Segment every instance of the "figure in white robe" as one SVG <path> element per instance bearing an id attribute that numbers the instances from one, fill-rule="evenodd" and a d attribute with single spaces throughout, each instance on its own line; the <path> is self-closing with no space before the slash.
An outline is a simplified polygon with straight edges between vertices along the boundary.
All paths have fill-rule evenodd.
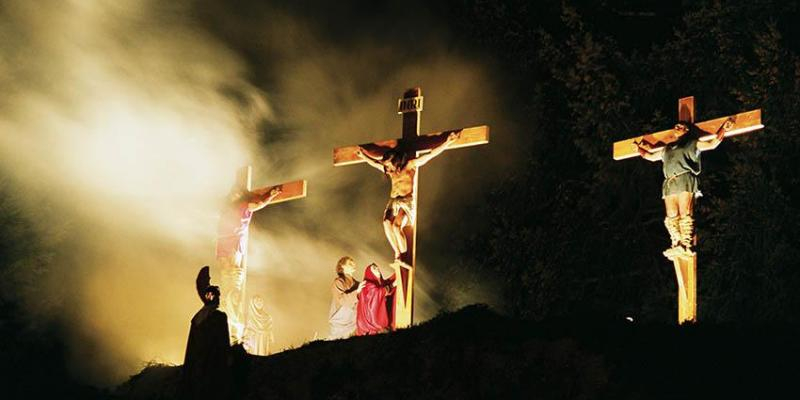
<path id="1" fill-rule="evenodd" d="M 331 287 L 332 299 L 329 314 L 330 333 L 329 340 L 340 339 L 349 337 L 354 334 L 356 327 L 356 308 L 358 300 L 358 294 L 364 286 L 363 282 L 356 281 L 353 275 L 355 268 L 354 260 L 350 257 L 346 256 L 340 259 L 336 267 L 337 276 L 334 280 Z"/>
<path id="2" fill-rule="evenodd" d="M 268 314 L 264 308 L 264 301 L 260 296 L 256 295 L 251 299 L 246 326 L 244 337 L 244 343 L 246 351 L 251 354 L 265 356 L 270 354 L 270 350 L 271 344 L 275 342 L 273 330 L 273 320 L 270 314 Z"/>

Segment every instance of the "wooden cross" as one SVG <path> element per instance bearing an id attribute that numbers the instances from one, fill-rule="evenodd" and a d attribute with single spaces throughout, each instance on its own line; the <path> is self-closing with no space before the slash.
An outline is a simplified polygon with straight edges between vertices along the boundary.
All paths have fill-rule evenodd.
<path id="1" fill-rule="evenodd" d="M 430 151 L 440 145 L 453 133 L 458 133 L 458 138 L 447 147 L 447 150 L 484 144 L 489 142 L 489 126 L 480 126 L 427 134 L 420 136 L 419 131 L 420 118 L 423 107 L 423 99 L 420 88 L 414 88 L 406 91 L 398 103 L 398 114 L 402 114 L 402 138 L 381 141 L 367 144 L 342 147 L 334 149 L 333 158 L 335 166 L 349 165 L 364 162 L 358 153 L 361 148 L 372 154 L 383 155 L 389 150 L 402 151 L 410 158 L 416 158 Z M 398 283 L 394 307 L 395 313 L 394 328 L 402 328 L 410 326 L 413 320 L 413 290 L 416 249 L 416 217 L 403 231 L 406 241 L 406 251 L 400 255 L 400 259 L 407 267 L 400 268 L 400 279 Z M 413 186 L 411 206 L 416 215 L 418 196 L 418 172 L 415 166 L 413 176 Z"/>
<path id="2" fill-rule="evenodd" d="M 697 256 L 696 252 L 689 256 L 677 256 L 673 260 L 678 289 L 678 324 L 697 321 Z M 696 126 L 705 133 L 699 140 L 704 141 L 714 140 L 715 133 L 727 123 L 725 137 L 729 137 L 743 134 L 763 128 L 764 126 L 761 122 L 761 110 L 758 109 L 697 123 Z M 620 141 L 613 143 L 613 159 L 620 160 L 640 156 L 636 142 L 647 142 L 655 152 L 667 145 L 674 136 L 671 129 Z M 694 123 L 695 117 L 694 97 L 680 98 L 678 104 L 678 119 L 682 122 Z M 705 147 L 698 147 L 699 151 L 704 151 Z M 698 240 L 695 235 L 694 241 Z"/>
<path id="3" fill-rule="evenodd" d="M 234 342 L 241 342 L 244 326 L 244 312 L 247 260 L 247 243 L 249 239 L 249 227 L 251 215 L 267 206 L 306 197 L 307 191 L 307 182 L 302 179 L 281 184 L 252 189 L 252 166 L 245 166 L 238 171 L 235 186 L 241 195 L 231 202 L 229 212 L 223 212 L 220 228 L 217 251 L 217 266 L 220 270 L 222 277 L 221 292 L 222 308 L 228 315 L 231 336 Z M 270 192 L 277 187 L 281 192 L 271 199 Z M 242 250 L 239 254 L 229 252 L 233 245 Z M 228 232 L 232 227 L 235 232 Z"/>
<path id="4" fill-rule="evenodd" d="M 241 187 L 251 194 L 256 195 L 268 193 L 274 188 L 281 188 L 281 193 L 272 200 L 268 205 L 274 205 L 283 202 L 304 198 L 307 196 L 307 180 L 297 180 L 275 185 L 267 186 L 256 189 L 252 189 L 252 166 L 243 166 L 237 173 L 237 181 Z"/>

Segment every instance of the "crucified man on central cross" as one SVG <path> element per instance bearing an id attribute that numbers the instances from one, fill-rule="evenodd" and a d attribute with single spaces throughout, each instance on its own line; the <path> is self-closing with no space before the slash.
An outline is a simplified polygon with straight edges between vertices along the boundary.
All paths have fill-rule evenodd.
<path id="1" fill-rule="evenodd" d="M 380 155 L 373 155 L 367 150 L 359 146 L 356 155 L 364 160 L 369 165 L 382 171 L 391 181 L 390 199 L 386 207 L 383 218 L 384 232 L 394 252 L 395 261 L 401 261 L 401 255 L 407 251 L 408 246 L 404 229 L 414 224 L 416 219 L 416 212 L 414 202 L 414 186 L 417 168 L 424 165 L 443 152 L 461 136 L 459 132 L 450 132 L 445 141 L 433 148 L 429 153 L 415 157 L 410 157 L 408 152 L 401 149 L 391 149 Z"/>
<path id="2" fill-rule="evenodd" d="M 406 91 L 398 103 L 398 114 L 402 114 L 402 138 L 342 147 L 334 149 L 334 166 L 341 166 L 365 162 L 383 172 L 391 181 L 390 199 L 383 214 L 383 225 L 386 236 L 393 250 L 396 262 L 392 264 L 396 271 L 398 282 L 395 295 L 393 328 L 403 328 L 411 325 L 413 318 L 413 297 L 416 245 L 416 234 L 419 168 L 446 150 L 485 144 L 489 142 L 489 126 L 480 126 L 420 135 L 419 130 L 420 118 L 423 107 L 423 96 L 420 88 L 413 88 Z"/>

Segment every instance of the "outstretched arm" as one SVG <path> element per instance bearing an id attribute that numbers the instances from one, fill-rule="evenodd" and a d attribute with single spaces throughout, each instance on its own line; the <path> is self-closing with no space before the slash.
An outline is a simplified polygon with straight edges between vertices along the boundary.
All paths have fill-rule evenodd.
<path id="1" fill-rule="evenodd" d="M 440 154 L 444 151 L 456 141 L 461 136 L 460 132 L 451 132 L 445 141 L 436 147 L 431 150 L 430 153 L 422 155 L 416 158 L 415 162 L 417 166 L 421 166 L 425 164 Z"/>
<path id="2" fill-rule="evenodd" d="M 356 155 L 363 160 L 369 165 L 373 167 L 382 171 L 384 170 L 384 166 L 382 162 L 378 159 L 373 157 L 366 152 L 362 147 L 358 147 L 356 151 Z"/>
<path id="3" fill-rule="evenodd" d="M 248 209 L 254 212 L 262 209 L 271 203 L 282 191 L 281 186 L 273 187 L 269 192 L 262 194 L 257 194 L 248 204 Z"/>
<path id="4" fill-rule="evenodd" d="M 663 149 L 653 150 L 652 146 L 648 143 L 642 140 L 638 140 L 634 142 L 641 157 L 646 160 L 653 162 L 661 160 Z"/>
<path id="5" fill-rule="evenodd" d="M 697 141 L 697 149 L 703 151 L 716 149 L 720 145 L 724 138 L 726 132 L 730 130 L 734 126 L 734 121 L 733 117 L 731 117 L 723 123 L 715 134 L 715 138 L 710 141 L 706 142 Z"/>

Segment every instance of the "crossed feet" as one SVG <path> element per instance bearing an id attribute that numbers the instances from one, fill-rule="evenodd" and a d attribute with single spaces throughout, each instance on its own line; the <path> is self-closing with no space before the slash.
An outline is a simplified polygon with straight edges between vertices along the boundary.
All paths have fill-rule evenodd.
<path id="1" fill-rule="evenodd" d="M 662 253 L 668 259 L 672 261 L 679 257 L 691 257 L 695 255 L 691 248 L 685 247 L 681 245 L 676 245 L 670 248 L 669 248 Z"/>

